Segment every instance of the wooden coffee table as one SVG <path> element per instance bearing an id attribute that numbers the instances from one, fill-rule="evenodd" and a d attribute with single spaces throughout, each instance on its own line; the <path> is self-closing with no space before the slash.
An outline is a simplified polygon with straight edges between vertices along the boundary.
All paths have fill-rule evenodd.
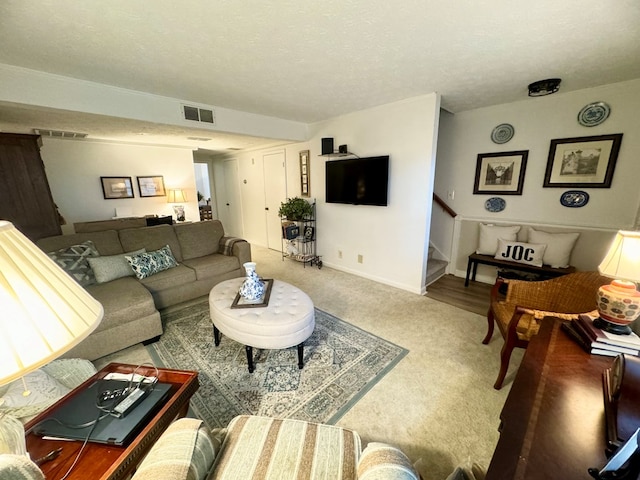
<path id="1" fill-rule="evenodd" d="M 191 397 L 199 387 L 198 372 L 192 371 L 158 368 L 159 382 L 172 384 L 168 399 L 162 407 L 127 446 L 119 447 L 88 442 L 78 462 L 67 479 L 86 480 L 111 480 L 128 478 L 158 438 L 175 419 L 186 415 Z M 27 449 L 32 459 L 37 459 L 58 448 L 62 448 L 61 455 L 54 460 L 40 466 L 47 480 L 57 480 L 63 477 L 73 463 L 83 443 L 82 441 L 46 440 L 32 433 L 27 433 L 26 438 Z M 138 366 L 116 363 L 111 363 L 46 410 L 41 413 L 25 425 L 26 432 L 83 389 L 112 372 L 130 373 Z M 148 376 L 157 374 L 153 367 L 138 367 L 136 372 Z"/>

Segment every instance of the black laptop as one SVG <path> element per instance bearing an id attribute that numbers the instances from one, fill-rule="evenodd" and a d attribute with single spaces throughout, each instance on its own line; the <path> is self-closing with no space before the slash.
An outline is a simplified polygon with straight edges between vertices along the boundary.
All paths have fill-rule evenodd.
<path id="1" fill-rule="evenodd" d="M 109 391 L 118 391 L 130 385 L 128 381 L 116 380 L 98 380 L 87 388 L 77 394 L 69 401 L 61 405 L 33 428 L 33 433 L 40 436 L 84 441 L 89 436 L 88 440 L 93 442 L 121 446 L 125 445 L 132 440 L 135 436 L 145 425 L 147 420 L 159 410 L 168 396 L 172 385 L 165 383 L 156 383 L 146 397 L 125 416 L 120 418 L 102 412 L 97 405 L 110 406 L 109 401 L 100 400 L 103 393 Z M 93 421 L 100 418 L 93 429 Z"/>

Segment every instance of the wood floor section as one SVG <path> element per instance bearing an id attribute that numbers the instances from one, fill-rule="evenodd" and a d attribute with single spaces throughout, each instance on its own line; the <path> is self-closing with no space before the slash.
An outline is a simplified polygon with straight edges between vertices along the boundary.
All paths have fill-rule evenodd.
<path id="1" fill-rule="evenodd" d="M 427 287 L 427 291 L 426 296 L 434 299 L 480 315 L 486 316 L 489 306 L 489 297 L 492 285 L 474 281 L 471 281 L 468 287 L 464 287 L 464 278 L 453 276 L 455 275 L 445 275 Z"/>

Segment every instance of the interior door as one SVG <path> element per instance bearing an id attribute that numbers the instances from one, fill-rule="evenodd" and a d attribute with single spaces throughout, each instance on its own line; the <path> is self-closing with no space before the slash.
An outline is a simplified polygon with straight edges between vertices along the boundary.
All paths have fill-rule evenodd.
<path id="1" fill-rule="evenodd" d="M 265 186 L 265 211 L 266 219 L 268 248 L 281 251 L 282 247 L 282 239 L 281 220 L 278 214 L 281 202 L 286 200 L 287 191 L 286 184 L 286 163 L 284 151 L 263 155 L 263 163 Z"/>
<path id="2" fill-rule="evenodd" d="M 22 233 L 33 241 L 49 236 L 61 234 L 60 222 L 57 209 L 53 201 L 44 167 L 39 150 L 39 137 L 32 135 L 10 134 L 0 134 L 0 218 L 12 222 Z"/>
<path id="3" fill-rule="evenodd" d="M 220 204 L 219 216 L 225 230 L 225 235 L 232 236 L 243 237 L 242 224 L 242 212 L 240 202 L 240 196 L 238 188 L 238 175 L 237 160 L 234 159 L 230 160 L 225 160 L 223 165 L 224 173 L 224 192 L 220 192 L 223 198 Z"/>

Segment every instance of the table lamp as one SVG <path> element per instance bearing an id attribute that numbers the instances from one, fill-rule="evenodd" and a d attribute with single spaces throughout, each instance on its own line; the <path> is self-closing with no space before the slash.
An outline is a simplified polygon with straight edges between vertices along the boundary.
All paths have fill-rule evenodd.
<path id="1" fill-rule="evenodd" d="M 619 334 L 628 334 L 632 332 L 629 326 L 640 314 L 640 293 L 636 288 L 636 284 L 640 279 L 640 232 L 634 231 L 618 231 L 605 257 L 597 269 L 602 275 L 615 278 L 610 284 L 601 286 L 597 293 L 597 306 L 599 318 L 594 321 L 594 325 L 609 332 Z"/>
<path id="2" fill-rule="evenodd" d="M 103 317 L 103 306 L 41 250 L 28 239 L 9 222 L 0 220 L 0 304 L 2 311 L 0 315 L 0 386 L 20 378 L 55 359 L 79 343 L 95 329 Z M 14 423 L 0 419 L 0 430 L 13 428 Z M 11 449 L 0 442 L 0 451 Z M 0 438 L 7 438 L 11 435 L 0 434 Z"/>
<path id="3" fill-rule="evenodd" d="M 167 193 L 167 203 L 172 203 L 174 212 L 176 216 L 176 219 L 178 222 L 185 221 L 184 205 L 176 205 L 174 204 L 182 203 L 186 202 L 186 195 L 182 189 L 169 189 Z"/>

